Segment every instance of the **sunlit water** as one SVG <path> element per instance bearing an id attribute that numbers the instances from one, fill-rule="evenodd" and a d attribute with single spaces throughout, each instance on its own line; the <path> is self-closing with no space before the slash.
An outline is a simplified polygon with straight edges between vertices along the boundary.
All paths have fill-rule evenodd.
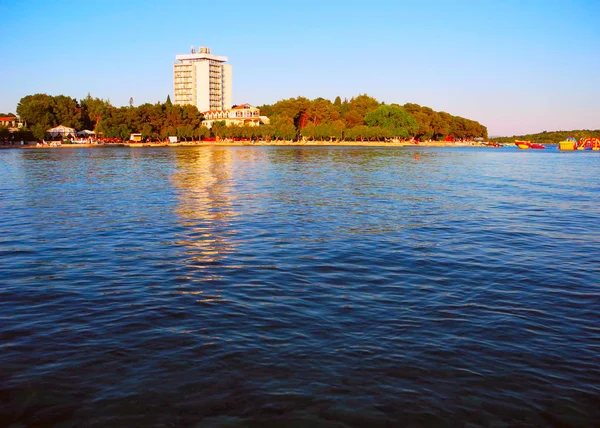
<path id="1" fill-rule="evenodd" d="M 305 427 L 472 426 L 596 426 L 600 419 L 600 152 L 520 151 L 516 149 L 420 149 L 404 148 L 216 147 L 206 148 L 0 150 L 0 426 L 14 426 Z"/>

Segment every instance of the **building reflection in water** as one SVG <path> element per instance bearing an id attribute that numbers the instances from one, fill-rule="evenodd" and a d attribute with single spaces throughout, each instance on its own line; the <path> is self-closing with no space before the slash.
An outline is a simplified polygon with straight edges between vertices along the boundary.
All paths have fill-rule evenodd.
<path id="1" fill-rule="evenodd" d="M 177 151 L 177 167 L 172 178 L 173 184 L 178 193 L 179 202 L 176 211 L 179 224 L 184 227 L 177 244 L 187 247 L 188 263 L 192 266 L 203 269 L 220 263 L 232 253 L 235 249 L 239 231 L 236 227 L 236 221 L 240 215 L 239 208 L 249 194 L 238 194 L 235 189 L 235 183 L 242 179 L 262 162 L 257 158 L 264 157 L 256 150 L 224 147 L 222 148 L 198 148 Z"/>
<path id="2" fill-rule="evenodd" d="M 177 286 L 176 293 L 195 298 L 197 303 L 203 305 L 218 305 L 229 301 L 224 295 L 223 285 L 227 282 L 222 274 L 228 269 L 236 269 L 241 267 L 240 260 L 235 260 L 235 251 L 244 238 L 239 226 L 243 216 L 253 216 L 246 202 L 258 200 L 253 184 L 256 170 L 264 170 L 266 159 L 264 152 L 252 149 L 224 147 L 202 147 L 176 150 L 176 167 L 171 179 L 178 201 L 175 211 L 177 221 L 178 237 L 177 244 L 184 253 L 185 273 L 186 281 Z M 219 336 L 210 336 L 211 341 L 219 340 Z M 243 190 L 235 184 L 244 183 Z"/>
<path id="3" fill-rule="evenodd" d="M 176 210 L 180 225 L 185 226 L 178 244 L 187 248 L 186 254 L 190 256 L 187 262 L 199 268 L 203 268 L 217 263 L 222 260 L 233 250 L 231 236 L 236 234 L 233 221 L 237 214 L 233 209 L 231 177 L 232 173 L 232 152 L 225 150 L 187 150 L 178 152 L 177 161 L 177 168 L 173 177 L 174 186 L 178 191 L 179 203 Z"/>

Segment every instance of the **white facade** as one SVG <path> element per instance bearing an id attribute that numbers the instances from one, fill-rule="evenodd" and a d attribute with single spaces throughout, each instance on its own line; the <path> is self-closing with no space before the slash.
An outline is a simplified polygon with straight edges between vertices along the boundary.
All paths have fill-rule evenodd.
<path id="1" fill-rule="evenodd" d="M 184 105 L 189 104 L 195 105 L 199 111 L 220 110 L 230 109 L 232 105 L 232 72 L 231 65 L 225 63 L 228 57 L 212 55 L 209 48 L 200 47 L 197 54 L 192 46 L 191 54 L 175 55 L 178 62 L 174 62 L 174 104 Z"/>
<path id="2" fill-rule="evenodd" d="M 219 121 L 224 122 L 226 126 L 236 125 L 241 126 L 245 125 L 250 126 L 256 126 L 269 123 L 269 119 L 264 116 L 260 116 L 260 110 L 247 104 L 243 104 L 226 110 L 212 110 L 202 112 L 204 117 L 202 125 L 212 129 L 213 123 Z"/>

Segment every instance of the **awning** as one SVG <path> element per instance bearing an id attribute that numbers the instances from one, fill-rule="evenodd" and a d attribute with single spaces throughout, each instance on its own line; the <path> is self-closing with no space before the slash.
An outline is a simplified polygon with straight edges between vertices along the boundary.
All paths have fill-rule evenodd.
<path id="1" fill-rule="evenodd" d="M 51 135 L 52 137 L 69 136 L 69 135 L 74 136 L 76 135 L 76 130 L 62 125 L 57 126 L 57 127 L 47 130 L 47 133 Z"/>

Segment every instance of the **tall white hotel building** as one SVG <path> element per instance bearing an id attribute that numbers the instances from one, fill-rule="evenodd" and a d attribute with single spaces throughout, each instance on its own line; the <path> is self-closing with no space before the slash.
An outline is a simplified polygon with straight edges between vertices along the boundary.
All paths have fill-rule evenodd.
<path id="1" fill-rule="evenodd" d="M 200 47 L 197 53 L 192 46 L 190 54 L 175 55 L 178 62 L 174 62 L 174 104 L 184 105 L 188 104 L 195 105 L 200 112 L 232 109 L 232 69 L 230 64 L 226 64 L 228 57 L 212 55 L 209 47 Z"/>

